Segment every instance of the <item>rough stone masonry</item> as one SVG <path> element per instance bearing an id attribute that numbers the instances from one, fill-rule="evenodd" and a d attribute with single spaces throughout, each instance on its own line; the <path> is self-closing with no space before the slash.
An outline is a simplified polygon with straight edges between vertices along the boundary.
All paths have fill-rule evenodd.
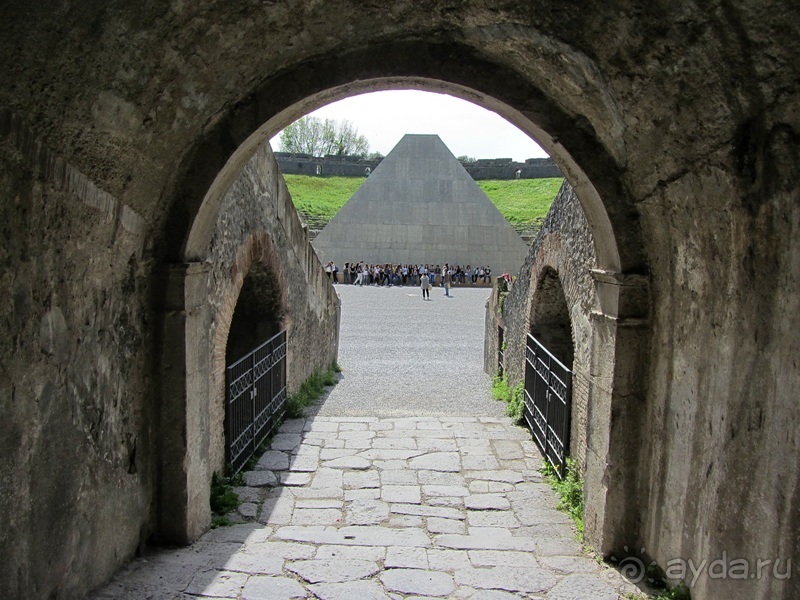
<path id="1" fill-rule="evenodd" d="M 555 495 L 538 473 L 541 457 L 527 430 L 512 425 L 507 417 L 320 417 L 286 421 L 254 469 L 244 474 L 246 486 L 234 488 L 243 502 L 230 517 L 243 523 L 211 531 L 189 548 L 165 551 L 134 561 L 91 600 L 137 600 L 145 595 L 178 598 L 236 598 L 251 600 L 317 597 L 326 600 L 413 598 L 470 598 L 474 600 L 510 600 L 518 598 L 617 600 L 621 594 L 639 592 L 616 569 L 600 564 L 577 543 L 570 518 L 555 509 Z"/>
<path id="2" fill-rule="evenodd" d="M 588 404 L 593 452 L 585 473 L 602 493 L 586 497 L 596 516 L 587 525 L 588 540 L 605 554 L 641 547 L 660 565 L 672 559 L 714 560 L 725 554 L 750 560 L 798 557 L 800 522 L 798 407 L 800 331 L 800 35 L 800 6 L 791 0 L 678 0 L 635 7 L 591 0 L 578 8 L 556 0 L 373 2 L 131 3 L 66 0 L 60 3 L 5 3 L 0 11 L 0 222 L 0 278 L 6 299 L 0 321 L 0 511 L 7 523 L 0 534 L 0 596 L 73 598 L 102 583 L 152 539 L 200 535 L 209 463 L 205 434 L 222 411 L 211 406 L 211 345 L 188 343 L 205 330 L 202 312 L 227 280 L 209 279 L 216 225 L 224 216 L 225 194 L 264 141 L 298 117 L 335 99 L 369 91 L 410 88 L 450 93 L 494 110 L 540 142 L 574 188 L 588 223 L 597 257 L 592 336 L 601 394 Z M 701 576 L 692 591 L 694 599 L 787 600 L 800 596 L 800 578 L 739 580 Z M 300 247 L 302 227 L 277 203 L 273 225 L 287 234 L 274 248 L 294 256 L 316 291 L 317 265 Z M 164 494 L 176 498 L 186 519 L 163 519 Z M 277 202 L 279 181 L 263 188 L 262 200 Z"/>

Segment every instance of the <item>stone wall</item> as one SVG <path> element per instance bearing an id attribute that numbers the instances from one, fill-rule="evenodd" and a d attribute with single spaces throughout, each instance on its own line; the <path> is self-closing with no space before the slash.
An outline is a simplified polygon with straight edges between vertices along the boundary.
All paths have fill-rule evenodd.
<path id="1" fill-rule="evenodd" d="M 142 393 L 159 382 L 137 362 L 155 358 L 175 339 L 187 349 L 185 333 L 166 337 L 145 308 L 151 263 L 181 281 L 174 324 L 179 324 L 187 282 L 206 286 L 205 239 L 190 245 L 186 233 L 207 205 L 207 193 L 229 161 L 244 166 L 258 145 L 304 114 L 343 97 L 379 90 L 409 88 L 452 94 L 491 109 L 540 142 L 576 190 L 591 229 L 599 268 L 594 273 L 596 366 L 612 365 L 597 377 L 611 394 L 591 393 L 586 489 L 599 490 L 588 505 L 587 526 L 599 551 L 618 556 L 626 547 L 643 549 L 661 564 L 676 558 L 698 562 L 728 557 L 797 559 L 800 549 L 800 448 L 798 403 L 800 339 L 800 120 L 800 4 L 789 0 L 641 3 L 634 11 L 611 2 L 586 2 L 577 11 L 556 0 L 487 2 L 436 0 L 392 5 L 341 0 L 334 3 L 119 3 L 65 0 L 55 8 L 49 3 L 4 3 L 0 29 L 0 105 L 14 111 L 70 166 L 62 168 L 27 151 L 5 150 L 3 212 L 9 225 L 4 278 L 21 288 L 18 304 L 6 306 L 4 368 L 2 485 L 3 511 L 14 528 L 3 540 L 6 577 L 25 582 L 6 596 L 31 595 L 33 573 L 54 572 L 40 595 L 90 586 L 135 546 L 133 531 L 145 517 L 120 518 L 111 474 L 82 477 L 80 469 L 95 469 L 104 459 L 89 451 L 87 464 L 28 462 L 39 423 L 37 390 L 49 389 L 40 360 L 54 373 L 55 359 L 39 350 L 40 323 L 51 307 L 42 291 L 51 286 L 69 332 L 77 330 L 72 317 L 93 309 L 93 289 L 115 290 L 131 255 L 124 240 L 145 225 L 145 252 L 133 271 L 145 273 L 141 292 L 126 294 L 124 307 L 98 297 L 103 314 L 96 336 L 121 337 L 141 325 L 142 353 L 131 359 L 124 377 L 108 384 L 133 407 L 147 406 Z M 55 507 L 51 524 L 28 519 L 25 494 L 46 480 L 99 482 L 97 498 L 80 505 L 98 522 L 115 512 L 113 535 L 76 524 L 72 505 Z M 694 582 L 693 599 L 788 600 L 800 597 L 800 578 L 715 579 L 705 573 Z M 38 233 L 21 198 L 36 198 L 31 170 L 53 167 L 47 211 L 65 190 L 99 212 L 99 223 L 82 214 L 47 217 L 53 237 Z M 48 563 L 31 557 L 31 543 L 49 527 L 59 548 Z M 86 245 L 61 223 L 108 234 L 104 244 Z M 24 276 L 32 277 L 30 320 L 15 317 L 17 306 L 26 315 Z M 121 496 L 122 503 L 149 496 L 143 481 Z M 146 474 L 148 446 L 136 442 L 137 470 Z M 35 270 L 62 255 L 64 275 Z M 60 422 L 54 437 L 39 437 L 48 448 L 63 446 Z M 67 361 L 79 361 L 83 345 L 68 343 Z M 43 331 L 63 330 L 55 311 Z M 92 397 L 102 379 L 84 376 Z M 66 384 L 51 402 L 67 404 Z M 46 505 L 46 495 L 36 490 L 34 504 Z M 115 404 L 104 391 L 105 415 Z M 84 298 L 65 310 L 67 297 Z"/>
<path id="2" fill-rule="evenodd" d="M 353 156 L 337 156 L 313 157 L 309 155 L 277 152 L 275 154 L 282 173 L 317 176 L 365 177 L 367 167 L 373 172 L 383 159 L 372 160 Z M 559 178 L 564 176 L 551 158 L 531 158 L 522 163 L 516 162 L 509 158 L 504 159 L 479 159 L 473 162 L 460 161 L 462 165 L 475 180 L 506 180 L 518 178 L 522 179 Z"/>
<path id="3" fill-rule="evenodd" d="M 209 217 L 215 220 L 207 246 L 201 252 L 203 260 L 185 265 L 176 265 L 170 279 L 172 306 L 167 306 L 163 351 L 164 379 L 162 421 L 181 424 L 186 435 L 169 435 L 161 443 L 170 450 L 162 454 L 162 484 L 159 523 L 163 541 L 186 542 L 194 540 L 210 525 L 209 488 L 213 473 L 222 471 L 224 464 L 224 386 L 228 335 L 240 292 L 251 269 L 269 271 L 277 285 L 276 294 L 283 326 L 287 329 L 287 386 L 290 394 L 315 370 L 327 369 L 336 358 L 338 342 L 339 300 L 308 240 L 307 231 L 299 219 L 268 144 L 262 144 L 244 165 L 224 192 L 217 212 Z M 175 377 L 174 364 L 186 364 L 183 376 Z"/>
<path id="4" fill-rule="evenodd" d="M 177 269 L 195 275 L 180 278 L 190 310 L 168 311 L 167 324 L 180 320 L 190 326 L 157 333 L 153 326 L 161 320 L 155 302 L 158 274 L 145 220 L 38 142 L 17 118 L 6 112 L 0 120 L 0 207 L 4 240 L 0 281 L 10 293 L 0 326 L 9 345 L 0 355 L 0 435 L 0 509 L 6 521 L 0 537 L 0 557 L 7 569 L 0 579 L 0 596 L 11 598 L 75 598 L 101 583 L 153 538 L 184 540 L 203 531 L 209 523 L 208 497 L 211 474 L 224 468 L 224 374 L 227 331 L 244 278 L 254 263 L 267 264 L 278 272 L 288 334 L 288 387 L 293 392 L 314 369 L 325 368 L 336 358 L 339 301 L 309 243 L 268 147 L 254 156 L 226 195 L 206 263 Z M 181 397 L 185 404 L 170 412 Z"/>
<path id="5" fill-rule="evenodd" d="M 462 164 L 470 175 L 476 180 L 508 180 L 517 178 L 522 179 L 557 178 L 562 178 L 563 175 L 557 165 L 549 158 L 531 158 L 521 163 L 508 159 L 479 159 L 474 162 L 466 163 L 462 161 Z"/>
<path id="6" fill-rule="evenodd" d="M 268 262 L 276 274 L 281 292 L 284 315 L 283 323 L 288 331 L 290 365 L 288 381 L 293 392 L 317 367 L 330 365 L 336 358 L 339 300 L 308 241 L 307 231 L 298 217 L 269 147 L 265 143 L 250 160 L 225 196 L 209 254 L 212 267 L 209 277 L 209 299 L 216 317 L 212 325 L 214 337 L 222 348 L 244 278 L 253 262 Z"/>
<path id="7" fill-rule="evenodd" d="M 0 221 L 3 241 L 0 265 L 0 285 L 6 292 L 0 327 L 4 346 L 0 356 L 0 501 L 3 526 L 0 535 L 0 559 L 5 566 L 0 581 L 0 598 L 72 598 L 101 583 L 147 539 L 153 530 L 156 475 L 154 447 L 156 436 L 152 389 L 153 334 L 148 327 L 154 316 L 149 306 L 151 259 L 147 251 L 146 229 L 138 216 L 112 197 L 97 189 L 84 175 L 36 141 L 19 121 L 6 114 L 0 133 Z"/>
<path id="8" fill-rule="evenodd" d="M 569 312 L 574 353 L 570 453 L 584 469 L 585 465 L 592 366 L 592 329 L 590 318 L 594 297 L 591 270 L 596 267 L 596 258 L 588 224 L 572 187 L 565 181 L 552 205 L 524 263 L 500 309 L 500 292 L 496 289 L 487 305 L 484 369 L 493 376 L 497 371 L 498 327 L 504 327 L 504 370 L 511 386 L 524 380 L 527 335 L 531 330 L 532 318 L 538 303 L 549 300 L 537 297 L 537 285 L 548 269 L 553 269 L 558 275 Z"/>

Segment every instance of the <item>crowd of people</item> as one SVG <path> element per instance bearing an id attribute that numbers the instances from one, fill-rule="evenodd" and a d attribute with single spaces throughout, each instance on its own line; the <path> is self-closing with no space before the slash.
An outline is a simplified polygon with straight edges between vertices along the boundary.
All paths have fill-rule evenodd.
<path id="1" fill-rule="evenodd" d="M 491 283 L 491 270 L 489 266 L 436 265 L 426 264 L 415 265 L 411 264 L 367 264 L 362 261 L 345 263 L 341 270 L 332 260 L 325 265 L 325 272 L 334 283 L 340 283 L 356 285 L 401 286 L 419 286 L 423 275 L 427 275 L 431 285 L 442 285 L 446 282 L 463 285 L 474 285 Z"/>

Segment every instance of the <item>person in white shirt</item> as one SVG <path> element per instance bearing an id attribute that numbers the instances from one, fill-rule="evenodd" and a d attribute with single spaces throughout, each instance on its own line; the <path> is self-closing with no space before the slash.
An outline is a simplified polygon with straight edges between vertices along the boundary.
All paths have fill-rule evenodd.
<path id="1" fill-rule="evenodd" d="M 422 290 L 422 294 L 423 300 L 430 299 L 430 280 L 427 273 L 422 273 L 420 280 L 420 285 Z"/>

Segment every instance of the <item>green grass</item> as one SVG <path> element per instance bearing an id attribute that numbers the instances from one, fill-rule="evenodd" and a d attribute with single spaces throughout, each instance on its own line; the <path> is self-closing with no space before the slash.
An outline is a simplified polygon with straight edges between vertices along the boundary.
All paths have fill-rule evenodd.
<path id="1" fill-rule="evenodd" d="M 314 404 L 323 393 L 326 387 L 335 385 L 337 382 L 336 373 L 341 372 L 341 369 L 338 364 L 334 362 L 328 370 L 324 372 L 315 371 L 301 386 L 297 393 L 290 396 L 287 401 L 286 418 L 300 418 L 304 416 L 305 408 Z"/>
<path id="2" fill-rule="evenodd" d="M 582 542 L 584 528 L 583 479 L 579 471 L 577 463 L 571 458 L 566 458 L 566 473 L 563 479 L 558 478 L 554 465 L 545 460 L 540 470 L 545 480 L 556 492 L 560 499 L 557 509 L 569 515 L 575 523 L 579 538 Z"/>
<path id="3" fill-rule="evenodd" d="M 503 215 L 513 226 L 532 226 L 539 223 L 544 219 L 563 180 L 559 178 L 542 179 L 486 180 L 476 182 Z M 300 175 L 285 175 L 285 180 L 295 206 L 302 218 L 312 226 L 323 225 L 333 217 L 366 179 L 362 177 L 319 177 Z"/>
<path id="4" fill-rule="evenodd" d="M 519 382 L 511 389 L 505 376 L 496 375 L 493 377 L 491 394 L 493 399 L 498 401 L 502 401 L 506 403 L 506 416 L 510 417 L 514 422 L 518 424 L 522 422 L 524 409 L 523 392 L 524 394 L 523 382 Z"/>
<path id="5" fill-rule="evenodd" d="M 544 219 L 563 181 L 563 178 L 548 178 L 546 179 L 483 180 L 476 182 L 507 220 L 513 225 L 532 225 Z"/>
<path id="6" fill-rule="evenodd" d="M 318 218 L 327 222 L 333 217 L 366 179 L 362 177 L 318 177 L 286 174 L 284 177 L 295 207 L 303 218 L 310 217 Z"/>

